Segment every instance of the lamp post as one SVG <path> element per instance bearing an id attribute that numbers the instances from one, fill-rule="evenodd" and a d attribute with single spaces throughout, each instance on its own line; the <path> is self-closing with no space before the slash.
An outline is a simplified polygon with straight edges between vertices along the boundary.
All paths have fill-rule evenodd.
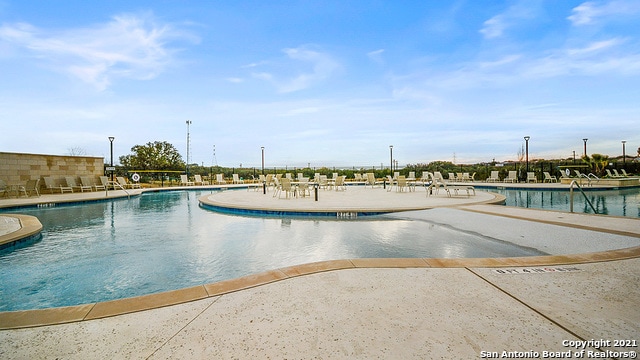
<path id="1" fill-rule="evenodd" d="M 261 147 L 262 157 L 262 173 L 264 176 L 264 148 L 265 150 L 264 146 Z"/>
<path id="2" fill-rule="evenodd" d="M 190 136 L 189 127 L 192 122 L 191 120 L 186 120 L 187 130 L 187 140 L 186 159 L 186 172 L 187 178 L 189 175 L 189 154 L 190 140 Z"/>
<path id="3" fill-rule="evenodd" d="M 625 147 L 626 141 L 623 140 L 622 142 L 623 156 L 623 168 L 626 164 L 626 158 Z"/>
<path id="4" fill-rule="evenodd" d="M 587 154 L 587 143 L 588 139 L 586 138 L 583 139 L 584 145 L 584 155 L 586 158 Z"/>
<path id="5" fill-rule="evenodd" d="M 531 136 L 524 136 L 525 141 L 526 145 L 526 171 L 529 172 L 529 167 L 528 150 L 528 144 L 530 137 Z"/>
<path id="6" fill-rule="evenodd" d="M 573 163 L 575 164 L 576 157 L 575 150 L 573 150 Z"/>
<path id="7" fill-rule="evenodd" d="M 390 150 L 390 173 L 393 177 L 393 145 L 391 145 L 389 146 Z"/>
<path id="8" fill-rule="evenodd" d="M 110 158 L 111 176 L 111 181 L 113 181 L 113 142 L 115 138 L 115 137 L 112 136 L 108 137 L 108 138 L 110 142 Z"/>

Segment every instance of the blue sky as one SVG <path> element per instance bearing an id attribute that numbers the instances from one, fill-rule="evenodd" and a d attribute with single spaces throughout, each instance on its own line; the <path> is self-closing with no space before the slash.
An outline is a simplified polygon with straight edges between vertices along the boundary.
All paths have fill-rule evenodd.
<path id="1" fill-rule="evenodd" d="M 583 138 L 588 138 L 587 152 L 620 156 L 624 139 L 627 154 L 634 154 L 640 145 L 640 1 L 634 0 L 573 1 L 475 1 L 104 1 L 0 1 L 0 151 L 66 155 L 77 148 L 89 155 L 110 157 L 108 136 L 114 136 L 114 157 L 129 154 L 132 146 L 153 141 L 169 141 L 186 157 L 187 123 L 190 119 L 190 162 L 207 165 L 259 167 L 264 145 L 266 166 L 379 166 L 390 162 L 389 144 L 400 166 L 439 160 L 463 163 L 515 160 L 529 135 L 529 158 L 564 158 L 583 154 Z"/>

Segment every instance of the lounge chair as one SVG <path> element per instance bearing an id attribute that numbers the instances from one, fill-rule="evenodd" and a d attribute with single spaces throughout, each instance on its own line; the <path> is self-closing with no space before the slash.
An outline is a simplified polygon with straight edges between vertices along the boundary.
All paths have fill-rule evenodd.
<path id="1" fill-rule="evenodd" d="M 365 187 L 367 186 L 371 186 L 372 188 L 379 184 L 376 180 L 374 173 L 366 173 L 365 182 Z"/>
<path id="2" fill-rule="evenodd" d="M 112 189 L 114 188 L 112 184 L 109 183 L 109 178 L 106 176 L 99 176 L 100 183 L 102 187 L 104 187 L 105 190 L 110 187 Z"/>
<path id="3" fill-rule="evenodd" d="M 461 180 L 464 182 L 470 182 L 471 180 L 471 178 L 468 172 L 464 172 L 463 174 L 462 172 Z"/>
<path id="4" fill-rule="evenodd" d="M 180 175 L 181 181 L 180 185 L 185 186 L 192 186 L 196 184 L 194 182 L 189 180 L 187 175 L 186 174 L 184 175 Z"/>
<path id="5" fill-rule="evenodd" d="M 490 177 L 486 179 L 486 182 L 496 182 L 500 180 L 499 177 L 499 171 L 491 171 L 491 173 Z"/>
<path id="6" fill-rule="evenodd" d="M 239 175 L 237 174 L 232 174 L 232 179 L 233 179 L 232 183 L 235 184 L 240 184 L 244 183 L 244 180 L 239 178 Z M 289 175 L 290 177 L 290 174 Z"/>
<path id="7" fill-rule="evenodd" d="M 195 185 L 209 185 L 209 181 L 203 180 L 201 175 L 194 175 L 194 181 Z"/>
<path id="8" fill-rule="evenodd" d="M 39 190 L 39 179 L 35 179 L 37 180 L 29 180 L 27 181 L 25 186 L 20 186 L 18 190 L 19 192 L 23 192 L 26 196 L 30 196 L 34 193 L 39 197 L 40 197 Z"/>
<path id="9" fill-rule="evenodd" d="M 509 171 L 508 176 L 502 181 L 505 182 L 505 183 L 508 182 L 514 183 L 517 182 L 517 172 L 515 171 Z"/>
<path id="10" fill-rule="evenodd" d="M 622 172 L 624 177 L 630 177 L 630 176 L 626 171 L 625 169 L 621 169 L 621 173 Z"/>
<path id="11" fill-rule="evenodd" d="M 96 191 L 100 189 L 105 191 L 105 187 L 101 185 L 94 184 L 94 182 L 92 181 L 90 176 L 80 176 L 80 181 L 83 186 L 89 186 L 91 189 Z"/>
<path id="12" fill-rule="evenodd" d="M 537 183 L 537 177 L 536 177 L 534 172 L 527 172 L 527 183 L 532 182 Z"/>
<path id="13" fill-rule="evenodd" d="M 547 172 L 543 172 L 544 176 L 544 178 L 543 182 L 555 183 L 558 181 L 556 177 L 549 174 L 551 173 Z"/>
<path id="14" fill-rule="evenodd" d="M 448 179 L 450 182 L 454 182 L 456 181 L 456 177 L 455 173 L 451 173 L 453 172 L 449 173 L 448 174 Z"/>
<path id="15" fill-rule="evenodd" d="M 620 175 L 616 169 L 613 169 L 613 171 L 615 175 L 615 177 L 621 178 L 625 176 L 624 175 Z"/>
<path id="16" fill-rule="evenodd" d="M 614 175 L 614 173 L 613 175 L 609 169 L 605 169 L 606 172 L 608 177 L 613 178 L 618 177 Z"/>
<path id="17" fill-rule="evenodd" d="M 76 182 L 74 177 L 70 176 L 64 176 L 67 186 L 72 188 L 73 189 L 80 189 L 81 192 L 84 192 L 86 190 L 90 192 L 92 190 L 91 186 L 80 184 L 79 186 Z"/>
<path id="18" fill-rule="evenodd" d="M 8 197 L 8 191 L 6 182 L 4 180 L 0 180 L 0 195 L 5 196 L 3 197 Z"/>
<path id="19" fill-rule="evenodd" d="M 455 196 L 459 195 L 459 191 L 466 191 L 468 197 L 472 192 L 475 197 L 475 188 L 471 185 L 457 185 L 447 184 L 442 176 L 440 172 L 434 172 L 432 179 L 432 182 L 427 189 L 427 196 L 431 195 L 435 191 L 436 195 L 440 187 L 441 187 L 446 191 L 448 196 L 451 197 L 452 196 L 451 191 L 453 191 Z"/>
<path id="20" fill-rule="evenodd" d="M 137 188 L 141 188 L 141 185 L 138 183 L 130 183 L 123 177 L 118 177 L 116 178 L 121 187 L 126 189 L 127 188 L 132 188 L 130 189 Z"/>
<path id="21" fill-rule="evenodd" d="M 216 183 L 219 184 L 227 184 L 227 182 L 224 178 L 224 174 L 216 174 Z"/>

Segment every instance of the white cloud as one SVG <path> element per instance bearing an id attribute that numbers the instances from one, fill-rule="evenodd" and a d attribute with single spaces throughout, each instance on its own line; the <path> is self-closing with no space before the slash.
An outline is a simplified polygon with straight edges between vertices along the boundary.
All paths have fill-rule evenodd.
<path id="1" fill-rule="evenodd" d="M 367 55 L 370 59 L 376 63 L 381 64 L 384 62 L 382 55 L 383 54 L 385 50 L 383 49 L 377 49 L 379 50 L 372 51 L 367 53 Z"/>
<path id="2" fill-rule="evenodd" d="M 573 25 L 577 26 L 593 24 L 600 19 L 615 16 L 630 15 L 640 13 L 640 3 L 636 0 L 615 0 L 611 1 L 598 3 L 593 1 L 585 2 L 574 8 L 571 15 L 566 19 L 571 21 Z"/>
<path id="3" fill-rule="evenodd" d="M 55 31 L 40 29 L 28 24 L 3 25 L 0 29 L 0 39 L 26 49 L 43 61 L 47 62 L 56 69 L 70 74 L 102 90 L 106 89 L 115 78 L 127 78 L 143 80 L 154 78 L 171 62 L 174 51 L 166 46 L 171 39 L 182 38 L 195 39 L 191 36 L 173 28 L 169 25 L 157 25 L 150 16 L 121 15 L 113 18 L 110 22 L 87 28 L 68 29 L 64 31 Z"/>
<path id="4" fill-rule="evenodd" d="M 283 50 L 290 61 L 281 61 L 279 65 L 283 67 L 279 75 L 272 72 L 257 72 L 253 74 L 254 77 L 268 81 L 275 85 L 279 92 L 286 93 L 302 90 L 313 86 L 329 77 L 340 68 L 340 64 L 336 61 L 328 54 L 313 50 L 307 47 L 302 46 L 297 48 L 288 48 Z M 273 65 L 269 63 L 262 63 L 266 66 Z M 296 76 L 291 74 L 297 72 Z M 301 70 L 296 70 L 302 68 Z"/>
<path id="5" fill-rule="evenodd" d="M 480 31 L 484 36 L 485 38 L 489 39 L 501 37 L 507 29 L 520 23 L 525 20 L 534 18 L 537 11 L 537 3 L 530 1 L 522 1 L 511 6 L 504 12 L 494 16 L 483 23 L 483 27 Z"/>

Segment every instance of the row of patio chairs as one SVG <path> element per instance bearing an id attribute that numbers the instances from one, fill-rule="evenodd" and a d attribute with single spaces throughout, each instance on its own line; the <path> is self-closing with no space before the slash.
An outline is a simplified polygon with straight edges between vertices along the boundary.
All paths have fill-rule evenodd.
<path id="1" fill-rule="evenodd" d="M 197 174 L 193 176 L 193 180 L 189 179 L 188 175 L 184 174 L 180 176 L 180 185 L 184 186 L 205 185 L 209 185 L 212 183 L 208 180 L 204 179 L 201 175 L 197 175 Z M 229 184 L 229 182 L 224 178 L 224 174 L 215 174 L 215 179 L 214 184 Z M 232 174 L 231 184 L 242 184 L 245 182 L 244 179 L 241 179 L 238 174 Z"/>
<path id="2" fill-rule="evenodd" d="M 606 172 L 608 177 L 613 178 L 627 178 L 631 176 L 626 172 L 626 170 L 625 169 L 621 169 L 622 174 L 618 173 L 617 169 L 608 170 L 610 169 L 605 169 Z M 612 173 L 613 170 L 613 175 Z"/>
<path id="3" fill-rule="evenodd" d="M 102 176 L 98 177 L 98 181 L 94 181 L 93 176 L 79 176 L 79 183 L 74 176 L 65 176 L 57 181 L 53 177 L 49 176 L 44 178 L 45 186 L 46 190 L 53 194 L 58 191 L 61 193 L 78 191 L 83 192 L 99 191 L 109 189 L 115 189 L 119 188 L 124 189 L 132 189 L 141 188 L 141 185 L 137 182 L 129 182 L 123 177 L 116 177 L 116 181 L 111 182 L 107 176 Z"/>

